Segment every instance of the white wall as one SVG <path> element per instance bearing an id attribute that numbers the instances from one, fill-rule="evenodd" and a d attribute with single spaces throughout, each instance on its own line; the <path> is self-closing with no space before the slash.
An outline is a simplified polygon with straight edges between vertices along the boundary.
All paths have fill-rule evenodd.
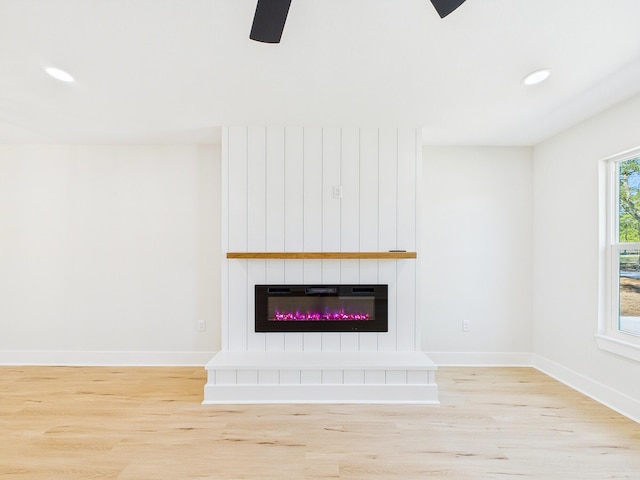
<path id="1" fill-rule="evenodd" d="M 534 349 L 539 367 L 568 383 L 640 420 L 640 366 L 637 362 L 600 350 L 593 339 L 598 327 L 599 235 L 599 219 L 598 164 L 601 159 L 640 145 L 640 95 L 623 103 L 537 146 L 534 153 L 534 298 L 533 304 L 534 326 Z"/>
<path id="2" fill-rule="evenodd" d="M 219 147 L 177 146 L 5 146 L 0 146 L 0 363 L 205 363 L 219 344 L 219 278 L 220 158 Z M 197 326 L 199 319 L 207 322 L 207 331 L 199 332 Z"/>
<path id="3" fill-rule="evenodd" d="M 532 150 L 528 148 L 495 147 L 423 147 L 421 280 L 422 302 L 422 346 L 432 359 L 442 364 L 529 364 L 532 347 L 531 297 L 532 245 Z M 463 320 L 470 320 L 470 331 L 462 332 Z"/>
<path id="4" fill-rule="evenodd" d="M 4 146 L 0 146 L 0 363 L 205 363 L 220 346 L 220 150 L 214 147 L 92 146 Z M 638 419 L 638 363 L 600 350 L 593 339 L 598 324 L 598 160 L 640 144 L 640 97 L 636 97 L 537 146 L 532 153 L 527 148 L 424 147 L 422 170 L 422 240 L 419 245 L 422 347 L 439 363 L 524 363 L 532 351 L 538 367 Z M 345 236 L 342 249 L 374 249 Z M 207 320 L 207 332 L 196 331 L 199 319 Z M 471 332 L 462 332 L 462 320 L 470 319 Z M 296 203 L 287 205 L 289 215 L 296 215 Z M 348 209 L 341 220 L 357 217 Z M 306 249 L 319 249 L 317 244 L 307 243 Z M 356 175 L 348 169 L 342 175 Z"/>
<path id="5" fill-rule="evenodd" d="M 420 130 L 413 128 L 363 128 L 230 127 L 223 129 L 223 177 L 226 188 L 223 198 L 223 251 L 316 252 L 387 251 L 394 248 L 415 252 L 418 238 L 416 200 L 419 177 Z M 417 260 L 225 260 L 223 267 L 223 311 L 222 348 L 235 351 L 412 351 L 418 346 L 416 302 Z M 255 333 L 254 328 L 254 285 L 265 283 L 380 283 L 389 285 L 389 331 L 385 333 Z M 333 198 L 333 186 L 342 186 L 342 199 Z"/>

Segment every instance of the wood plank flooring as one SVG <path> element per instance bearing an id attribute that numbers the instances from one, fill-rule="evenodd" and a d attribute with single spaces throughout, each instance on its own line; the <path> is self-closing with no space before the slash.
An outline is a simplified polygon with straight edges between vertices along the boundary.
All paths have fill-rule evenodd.
<path id="1" fill-rule="evenodd" d="M 580 480 L 621 478 L 640 479 L 640 426 L 531 368 L 441 368 L 437 374 L 441 406 L 342 405 L 265 405 L 201 406 L 205 372 L 199 368 L 7 367 L 0 367 L 0 480 L 115 479 L 128 480 L 281 479 L 444 479 L 448 480 L 503 479 Z"/>

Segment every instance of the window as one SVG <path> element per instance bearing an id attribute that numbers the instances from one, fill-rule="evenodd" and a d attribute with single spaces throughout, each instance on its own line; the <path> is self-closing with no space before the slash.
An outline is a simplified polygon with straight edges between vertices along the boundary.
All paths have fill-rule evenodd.
<path id="1" fill-rule="evenodd" d="M 640 361 L 640 148 L 605 160 L 607 184 L 606 189 L 606 227 L 605 269 L 606 273 L 605 286 L 605 311 L 600 323 L 597 339 L 601 348 L 635 359 Z"/>

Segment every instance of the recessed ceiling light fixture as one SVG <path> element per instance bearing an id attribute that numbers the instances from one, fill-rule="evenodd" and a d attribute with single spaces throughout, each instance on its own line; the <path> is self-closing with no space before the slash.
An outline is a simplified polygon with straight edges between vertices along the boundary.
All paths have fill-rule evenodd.
<path id="1" fill-rule="evenodd" d="M 52 77 L 58 80 L 69 83 L 76 81 L 73 76 L 67 72 L 58 68 L 52 67 L 45 67 L 46 73 Z"/>
<path id="2" fill-rule="evenodd" d="M 550 76 L 551 70 L 548 68 L 543 68 L 532 72 L 527 75 L 521 80 L 524 85 L 530 86 L 538 84 L 546 80 Z"/>

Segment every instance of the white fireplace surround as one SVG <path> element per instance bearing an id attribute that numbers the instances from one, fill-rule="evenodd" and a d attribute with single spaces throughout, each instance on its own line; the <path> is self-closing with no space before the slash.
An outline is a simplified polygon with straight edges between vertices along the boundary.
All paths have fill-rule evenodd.
<path id="1" fill-rule="evenodd" d="M 204 403 L 291 403 L 296 402 L 437 403 L 436 366 L 419 348 L 418 293 L 418 259 L 313 260 L 281 259 L 226 259 L 226 252 L 367 252 L 397 250 L 415 251 L 418 244 L 418 207 L 421 157 L 420 128 L 371 128 L 225 127 L 222 136 L 222 349 L 206 366 L 208 373 Z M 254 331 L 254 286 L 258 284 L 304 284 L 376 283 L 389 285 L 389 332 L 380 333 L 259 333 Z"/>

